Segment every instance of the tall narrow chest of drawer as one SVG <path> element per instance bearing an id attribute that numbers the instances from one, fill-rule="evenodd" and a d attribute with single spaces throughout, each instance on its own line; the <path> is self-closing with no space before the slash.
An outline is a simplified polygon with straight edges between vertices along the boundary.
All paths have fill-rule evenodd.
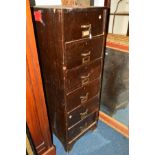
<path id="1" fill-rule="evenodd" d="M 109 14 L 109 8 L 105 7 L 86 7 L 82 8 L 76 7 L 65 7 L 43 6 L 38 6 L 33 8 L 34 18 L 34 22 L 38 52 L 39 60 L 40 64 L 47 107 L 49 117 L 49 121 L 53 128 L 53 130 L 64 146 L 66 150 L 70 150 L 70 149 L 74 142 L 78 139 L 85 133 L 91 129 L 95 129 L 97 124 L 99 107 L 99 100 L 101 84 L 101 75 L 103 66 L 104 48 L 103 42 L 104 42 L 107 23 L 107 18 Z"/>

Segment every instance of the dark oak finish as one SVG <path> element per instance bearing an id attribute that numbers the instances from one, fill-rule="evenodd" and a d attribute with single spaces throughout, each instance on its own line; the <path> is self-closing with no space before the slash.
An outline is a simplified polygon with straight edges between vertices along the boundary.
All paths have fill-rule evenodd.
<path id="1" fill-rule="evenodd" d="M 90 114 L 95 111 L 99 110 L 99 98 L 100 97 L 96 96 L 94 97 L 87 102 L 86 104 L 83 104 L 74 110 L 69 113 L 68 112 L 67 121 L 68 127 L 69 127 L 84 119 Z"/>
<path id="2" fill-rule="evenodd" d="M 27 0 L 26 3 L 26 121 L 36 150 L 37 154 L 42 154 L 47 155 L 46 151 L 47 152 L 50 152 L 50 155 L 55 155 L 55 149 L 53 145 L 52 146 L 52 141 L 50 133 L 50 131 L 47 114 L 44 96 L 41 78 L 39 65 L 38 60 L 37 52 L 33 28 L 31 15 L 29 1 Z"/>
<path id="3" fill-rule="evenodd" d="M 110 8 L 111 4 L 111 0 L 104 0 L 104 6 L 105 6 Z"/>
<path id="4" fill-rule="evenodd" d="M 66 89 L 66 93 L 70 92 L 76 89 L 77 88 L 81 87 L 84 83 L 90 82 L 98 78 L 100 78 L 101 75 L 102 63 L 103 60 L 102 59 L 98 59 L 88 64 L 86 64 L 82 66 L 69 70 L 67 70 L 65 75 L 66 79 L 65 83 Z"/>
<path id="5" fill-rule="evenodd" d="M 75 140 L 77 139 L 74 139 L 75 137 L 80 135 L 82 131 L 83 132 L 84 132 L 88 130 L 88 127 L 94 123 L 96 123 L 97 119 L 98 112 L 96 111 L 97 112 L 90 115 L 85 119 L 82 120 L 82 121 L 71 128 L 68 129 L 68 142 L 69 144 L 73 142 Z"/>
<path id="6" fill-rule="evenodd" d="M 82 31 L 87 30 L 88 30 L 88 27 L 85 28 L 81 26 L 83 25 L 87 25 L 91 24 L 91 32 L 92 36 L 96 36 L 102 34 L 105 26 L 103 23 L 104 19 L 105 21 L 106 16 L 104 16 L 104 11 L 107 11 L 101 8 L 97 8 L 97 10 L 96 12 L 96 8 L 91 7 L 93 8 L 89 9 L 91 8 L 86 8 L 84 9 L 80 8 L 74 9 L 74 11 L 72 11 L 69 9 L 64 10 L 64 16 L 63 20 L 64 24 L 64 41 L 68 42 L 69 41 L 75 40 L 82 39 L 82 34 L 81 36 Z M 76 16 L 75 18 L 75 13 L 76 11 Z M 86 37 L 87 39 L 87 36 Z"/>
<path id="7" fill-rule="evenodd" d="M 104 35 L 107 25 L 107 23 L 109 8 L 105 7 L 65 7 L 59 6 L 55 7 L 49 6 L 39 6 L 33 8 L 35 19 L 34 25 L 36 26 L 36 36 L 39 50 L 38 52 L 42 74 L 43 81 L 50 122 L 54 132 L 63 144 L 66 150 L 70 150 L 74 142 L 90 129 L 95 129 L 98 120 L 99 102 L 99 97 L 101 86 L 101 75 L 103 64 L 103 56 L 104 58 L 103 49 Z"/>
<path id="8" fill-rule="evenodd" d="M 94 38 L 90 40 L 91 39 L 86 39 L 85 41 L 85 39 L 78 42 L 74 42 L 68 43 L 66 45 L 65 51 L 66 49 L 65 56 L 65 66 L 68 68 L 66 69 L 70 69 L 72 68 L 83 64 L 83 59 L 86 54 L 90 56 L 90 61 L 92 61 L 98 58 L 102 57 L 102 48 L 103 40 L 103 36 L 99 36 L 101 37 L 94 37 Z M 95 45 L 97 44 L 98 46 Z"/>
<path id="9" fill-rule="evenodd" d="M 94 81 L 89 83 L 84 86 L 79 88 L 72 92 L 68 95 L 66 95 L 66 107 L 67 109 L 65 110 L 70 111 L 72 109 L 73 109 L 81 104 L 86 102 L 94 96 L 95 96 L 99 93 L 100 89 L 100 79 L 98 79 Z"/>

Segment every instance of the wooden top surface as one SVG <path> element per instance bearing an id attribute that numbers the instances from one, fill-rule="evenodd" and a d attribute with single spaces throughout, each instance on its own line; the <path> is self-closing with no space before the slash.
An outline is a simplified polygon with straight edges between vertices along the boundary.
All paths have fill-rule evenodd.
<path id="1" fill-rule="evenodd" d="M 78 9 L 91 8 L 104 8 L 104 6 L 71 6 L 57 5 L 35 5 L 37 6 L 33 6 L 33 8 L 41 8 L 54 9 Z"/>

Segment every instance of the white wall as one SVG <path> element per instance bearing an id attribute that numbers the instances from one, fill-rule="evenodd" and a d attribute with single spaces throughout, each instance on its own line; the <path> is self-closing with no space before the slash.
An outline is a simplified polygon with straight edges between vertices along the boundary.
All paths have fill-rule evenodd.
<path id="1" fill-rule="evenodd" d="M 37 6 L 38 5 L 61 5 L 61 0 L 35 0 Z"/>
<path id="2" fill-rule="evenodd" d="M 94 6 L 104 6 L 104 0 L 94 0 Z"/>
<path id="3" fill-rule="evenodd" d="M 115 34 L 119 34 L 126 35 L 127 31 L 129 16 L 119 16 L 115 15 L 115 20 L 114 31 L 113 33 Z M 124 1 L 120 2 L 117 12 L 129 12 L 129 0 L 122 0 Z M 117 2 L 120 0 L 111 0 L 111 13 L 115 13 L 114 12 L 116 8 Z M 113 19 L 113 15 L 111 15 L 110 18 L 109 29 L 109 33 L 112 33 L 112 23 Z"/>

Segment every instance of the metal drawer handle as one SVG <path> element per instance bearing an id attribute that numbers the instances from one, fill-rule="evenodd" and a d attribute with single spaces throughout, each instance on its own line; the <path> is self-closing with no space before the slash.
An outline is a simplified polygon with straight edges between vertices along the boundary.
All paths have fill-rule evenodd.
<path id="1" fill-rule="evenodd" d="M 91 29 L 91 24 L 86 24 L 88 25 L 81 25 L 81 28 L 87 28 Z"/>
<path id="2" fill-rule="evenodd" d="M 82 80 L 83 79 L 87 78 L 91 75 L 89 74 L 85 76 L 81 76 Z"/>
<path id="3" fill-rule="evenodd" d="M 81 53 L 82 59 L 82 64 L 88 63 L 90 61 L 90 57 L 91 51 L 90 51 L 86 53 Z"/>
<path id="4" fill-rule="evenodd" d="M 89 77 L 82 79 L 82 86 L 83 86 L 89 83 Z"/>
<path id="5" fill-rule="evenodd" d="M 88 113 L 88 109 L 86 109 L 86 111 L 82 113 L 80 113 L 81 119 L 81 120 L 85 119 Z"/>
<path id="6" fill-rule="evenodd" d="M 81 103 L 85 103 L 88 99 L 88 93 L 89 95 L 88 91 L 85 96 L 80 96 L 81 102 Z"/>
<path id="7" fill-rule="evenodd" d="M 80 127 L 80 131 L 83 132 L 88 125 L 87 126 L 87 122 L 84 124 L 85 125 Z"/>
<path id="8" fill-rule="evenodd" d="M 82 86 L 83 86 L 89 83 L 89 78 L 90 74 L 86 75 L 88 76 L 81 76 L 81 78 Z"/>
<path id="9" fill-rule="evenodd" d="M 86 53 L 81 53 L 81 56 L 89 56 L 91 53 L 91 51 L 90 51 Z"/>
<path id="10" fill-rule="evenodd" d="M 86 30 L 82 31 L 82 37 L 86 37 L 89 36 L 90 40 L 92 38 L 91 31 L 91 24 L 87 24 L 89 25 L 81 25 L 81 28 L 88 28 L 88 30 Z"/>
<path id="11" fill-rule="evenodd" d="M 83 57 L 82 60 L 82 64 L 84 64 L 90 62 L 90 56 L 85 56 L 87 57 Z"/>

